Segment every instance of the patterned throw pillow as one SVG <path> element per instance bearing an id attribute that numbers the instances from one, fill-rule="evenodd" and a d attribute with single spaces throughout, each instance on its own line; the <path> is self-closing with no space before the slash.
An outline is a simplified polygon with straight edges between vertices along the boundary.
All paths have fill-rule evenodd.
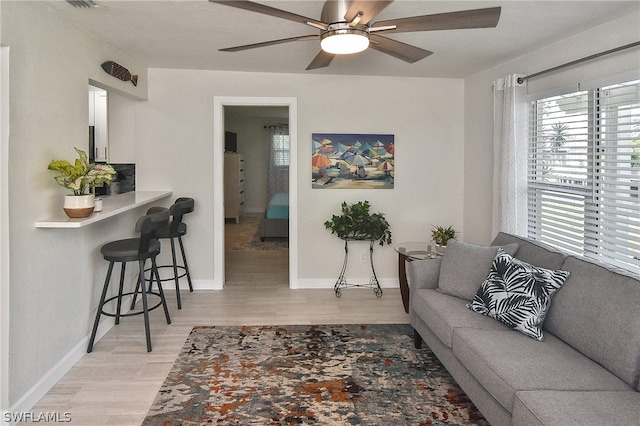
<path id="1" fill-rule="evenodd" d="M 560 270 L 554 271 L 534 266 L 519 260 L 499 249 L 488 276 L 475 296 L 473 301 L 466 306 L 475 312 L 491 317 L 539 341 L 543 340 L 542 324 L 550 305 L 552 296 L 564 283 L 569 276 L 569 272 Z"/>

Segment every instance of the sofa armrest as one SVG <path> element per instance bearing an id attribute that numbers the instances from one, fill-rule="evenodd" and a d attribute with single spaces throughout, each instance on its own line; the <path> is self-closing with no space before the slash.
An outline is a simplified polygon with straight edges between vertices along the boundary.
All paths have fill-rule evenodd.
<path id="1" fill-rule="evenodd" d="M 410 287 L 414 289 L 422 288 L 435 289 L 438 287 L 439 274 L 440 272 L 441 258 L 434 258 L 436 259 L 416 260 L 407 263 L 408 279 Z"/>

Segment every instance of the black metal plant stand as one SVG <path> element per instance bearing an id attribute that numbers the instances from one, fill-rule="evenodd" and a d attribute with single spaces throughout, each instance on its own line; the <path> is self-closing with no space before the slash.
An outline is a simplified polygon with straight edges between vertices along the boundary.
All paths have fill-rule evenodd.
<path id="1" fill-rule="evenodd" d="M 347 282 L 345 276 L 348 260 L 348 255 L 349 251 L 348 246 L 349 239 L 344 239 L 345 243 L 344 250 L 345 248 L 345 254 L 342 269 L 338 278 L 334 286 L 336 297 L 341 297 L 341 289 L 349 287 L 368 287 L 373 289 L 376 296 L 381 298 L 382 294 L 382 291 L 375 272 L 373 261 L 373 253 L 375 240 L 370 240 L 369 254 L 370 264 L 372 272 L 372 276 L 367 284 L 351 284 Z"/>

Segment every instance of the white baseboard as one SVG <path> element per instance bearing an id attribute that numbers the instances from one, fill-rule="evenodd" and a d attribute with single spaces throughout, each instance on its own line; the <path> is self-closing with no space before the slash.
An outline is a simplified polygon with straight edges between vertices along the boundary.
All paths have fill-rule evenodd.
<path id="1" fill-rule="evenodd" d="M 213 280 L 197 279 L 192 279 L 193 290 L 222 290 L 223 286 L 217 283 Z M 175 291 L 175 281 L 165 281 L 162 285 L 164 291 Z M 182 291 L 188 289 L 186 282 L 183 278 L 180 287 Z"/>
<path id="2" fill-rule="evenodd" d="M 20 413 L 29 412 L 36 403 L 86 354 L 91 334 L 89 333 L 78 342 L 76 346 L 55 365 L 11 407 L 11 413 Z M 102 316 L 95 337 L 94 344 L 101 340 L 115 324 L 111 316 Z M 122 313 L 127 313 L 132 299 L 131 295 L 123 297 L 122 309 Z M 89 325 L 93 326 L 93 317 Z"/>
<path id="3" fill-rule="evenodd" d="M 65 356 L 55 365 L 11 407 L 11 413 L 22 413 L 29 412 L 36 403 L 83 357 L 87 352 L 87 348 L 90 337 L 89 333 Z M 114 325 L 114 320 L 105 320 L 111 317 L 107 317 L 99 325 L 96 335 L 95 342 L 99 341 Z M 128 304 L 123 304 L 123 306 L 128 306 Z"/>
<path id="4" fill-rule="evenodd" d="M 10 408 L 12 413 L 28 412 L 86 353 L 88 343 L 90 338 L 89 333 L 65 356 L 55 365 Z M 299 279 L 290 288 L 295 289 L 332 289 L 335 283 L 334 279 Z M 212 280 L 192 280 L 194 290 L 222 290 L 223 286 Z M 99 326 L 96 335 L 95 342 L 99 341 L 115 325 L 110 317 L 105 317 Z M 398 288 L 398 282 L 396 278 L 379 279 L 379 283 L 382 288 Z M 172 282 L 163 283 L 164 291 L 176 290 Z M 352 282 L 368 282 L 369 277 L 358 280 L 353 278 Z M 126 302 L 122 306 L 129 306 Z"/>
<path id="5" fill-rule="evenodd" d="M 335 283 L 335 279 L 299 279 L 295 282 L 290 282 L 290 288 L 295 289 L 322 289 L 333 288 Z M 223 285 L 218 283 L 213 280 L 192 280 L 194 290 L 223 290 Z M 399 286 L 397 278 L 379 279 L 380 288 L 398 288 Z M 163 282 L 163 288 L 165 292 L 170 291 L 175 291 L 175 284 L 171 281 Z M 349 279 L 349 282 L 358 283 L 367 283 L 371 277 L 356 279 L 358 278 Z M 181 284 L 181 290 L 186 288 L 185 284 Z"/>

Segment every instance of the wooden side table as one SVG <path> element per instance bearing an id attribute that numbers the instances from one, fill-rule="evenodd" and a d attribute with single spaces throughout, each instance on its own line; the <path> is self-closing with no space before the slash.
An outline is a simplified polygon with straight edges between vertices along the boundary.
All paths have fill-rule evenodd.
<path id="1" fill-rule="evenodd" d="M 405 312 L 409 313 L 409 305 L 410 291 L 406 274 L 406 262 L 409 261 L 431 259 L 441 255 L 431 250 L 431 245 L 421 242 L 407 242 L 405 243 L 401 243 L 394 247 L 394 250 L 399 254 L 398 263 L 398 272 L 401 295 Z"/>

